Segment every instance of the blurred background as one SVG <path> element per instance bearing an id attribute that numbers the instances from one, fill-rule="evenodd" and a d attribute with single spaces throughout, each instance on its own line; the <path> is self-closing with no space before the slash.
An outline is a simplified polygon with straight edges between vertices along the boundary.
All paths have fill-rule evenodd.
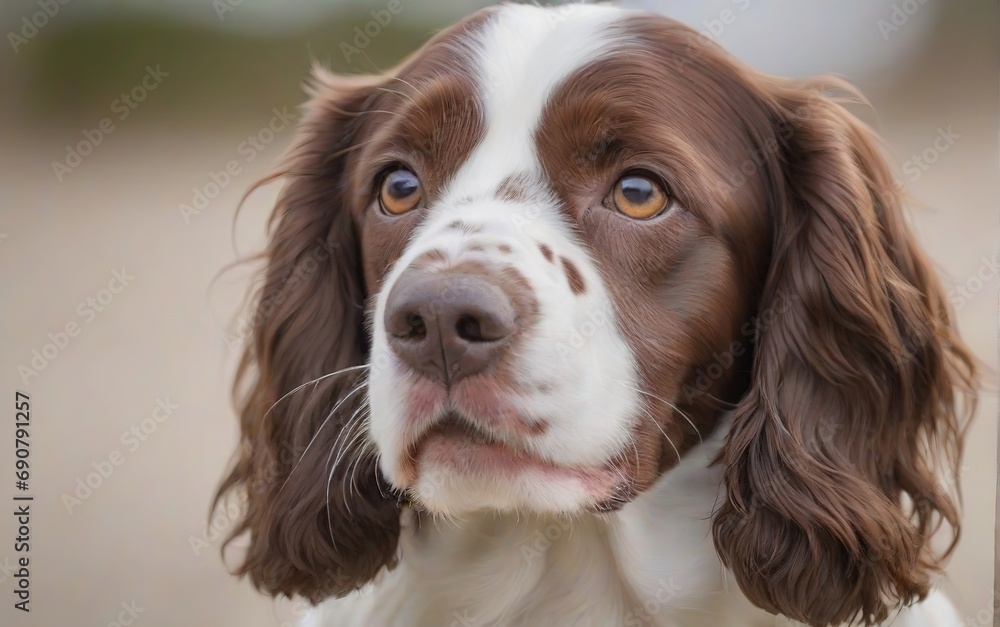
<path id="1" fill-rule="evenodd" d="M 228 575 L 217 551 L 231 521 L 225 513 L 208 522 L 207 504 L 236 444 L 236 422 L 229 403 L 229 385 L 242 337 L 240 306 L 252 269 L 244 267 L 218 274 L 229 263 L 260 248 L 277 184 L 253 194 L 236 221 L 235 212 L 240 196 L 275 163 L 292 137 L 305 78 L 312 58 L 339 72 L 370 73 L 391 66 L 440 28 L 488 3 L 480 0 L 401 0 L 402 10 L 384 25 L 373 17 L 388 1 L 283 0 L 4 0 L 0 10 L 0 205 L 0 381 L 5 402 L 0 463 L 5 478 L 13 463 L 13 390 L 30 393 L 32 410 L 31 613 L 14 611 L 15 529 L 11 515 L 0 516 L 0 625 L 290 626 L 301 605 L 262 597 Z M 991 0 L 829 0 L 804 3 L 791 0 L 627 1 L 627 5 L 666 13 L 695 27 L 756 67 L 780 75 L 838 72 L 857 84 L 870 97 L 874 109 L 857 111 L 884 136 L 899 180 L 913 196 L 912 219 L 917 235 L 939 266 L 965 338 L 985 363 L 996 368 L 998 284 L 998 92 L 998 4 Z M 960 479 L 965 493 L 965 532 L 948 570 L 946 586 L 968 625 L 991 625 L 994 599 L 997 408 L 995 392 L 987 392 L 971 431 Z"/>

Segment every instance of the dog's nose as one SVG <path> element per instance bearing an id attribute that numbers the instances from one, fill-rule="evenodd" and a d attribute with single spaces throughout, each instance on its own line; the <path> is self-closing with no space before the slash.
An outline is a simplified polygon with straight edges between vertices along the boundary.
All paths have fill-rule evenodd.
<path id="1" fill-rule="evenodd" d="M 399 277 L 388 296 L 385 314 L 385 324 L 391 348 L 402 361 L 423 375 L 448 385 L 481 371 L 501 355 L 517 326 L 517 314 L 511 299 L 494 279 L 482 274 L 434 272 L 409 268 Z"/>

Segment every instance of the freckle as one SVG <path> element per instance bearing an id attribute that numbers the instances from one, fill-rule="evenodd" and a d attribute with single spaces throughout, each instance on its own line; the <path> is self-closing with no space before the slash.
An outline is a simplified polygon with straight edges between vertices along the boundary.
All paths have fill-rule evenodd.
<path id="1" fill-rule="evenodd" d="M 450 229 L 462 229 L 463 227 L 463 222 L 460 220 L 456 220 L 452 222 L 448 225 L 449 230 Z"/>
<path id="2" fill-rule="evenodd" d="M 576 266 L 571 262 L 565 258 L 561 258 L 562 265 L 570 286 L 573 293 L 578 295 L 583 293 L 585 290 L 585 284 L 582 276 Z"/>
<path id="3" fill-rule="evenodd" d="M 545 434 L 548 430 L 549 426 L 547 422 L 543 421 L 537 422 L 525 422 L 526 426 L 530 434 L 534 436 L 540 436 Z"/>
<path id="4" fill-rule="evenodd" d="M 498 246 L 498 249 L 501 253 L 508 254 L 512 253 L 512 249 L 509 245 L 503 244 L 502 244 Z"/>
<path id="5" fill-rule="evenodd" d="M 435 264 L 447 262 L 448 258 L 444 251 L 438 249 L 434 249 L 424 253 L 414 260 L 413 264 L 415 268 L 424 268 L 429 267 Z"/>
<path id="6" fill-rule="evenodd" d="M 483 245 L 479 244 L 472 244 L 467 247 L 469 251 L 480 252 L 485 252 L 485 249 Z"/>
<path id="7" fill-rule="evenodd" d="M 548 246 L 544 244 L 540 244 L 539 249 L 547 261 L 553 262 L 553 255 L 552 251 Z"/>
<path id="8" fill-rule="evenodd" d="M 536 389 L 539 393 L 546 394 L 550 393 L 552 390 L 552 385 L 548 383 L 541 383 L 537 385 Z"/>

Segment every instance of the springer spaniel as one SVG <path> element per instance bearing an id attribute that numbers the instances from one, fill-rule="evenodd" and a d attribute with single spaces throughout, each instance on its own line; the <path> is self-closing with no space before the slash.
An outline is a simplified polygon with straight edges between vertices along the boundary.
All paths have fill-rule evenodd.
<path id="1" fill-rule="evenodd" d="M 625 625 L 697 626 L 887 624 L 903 627 L 956 627 L 960 619 L 932 581 L 953 543 L 930 546 L 941 523 L 957 537 L 959 513 L 945 477 L 958 461 L 965 413 L 974 398 L 974 363 L 955 331 L 935 273 L 908 230 L 897 188 L 873 134 L 826 92 L 848 87 L 831 79 L 795 82 L 756 73 L 692 30 L 665 17 L 606 6 L 504 6 L 482 11 L 435 36 L 401 65 L 383 76 L 344 77 L 318 70 L 296 142 L 278 174 L 287 180 L 273 215 L 251 341 L 237 379 L 243 440 L 234 466 L 218 492 L 245 494 L 244 516 L 233 535 L 250 532 L 240 572 L 268 594 L 302 595 L 317 604 L 303 624 L 312 626 Z"/>

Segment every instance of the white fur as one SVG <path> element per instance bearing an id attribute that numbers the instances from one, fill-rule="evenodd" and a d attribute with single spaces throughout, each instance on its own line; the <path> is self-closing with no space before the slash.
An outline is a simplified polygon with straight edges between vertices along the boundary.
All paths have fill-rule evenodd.
<path id="1" fill-rule="evenodd" d="M 607 26 L 621 15 L 610 7 L 577 6 L 561 14 L 531 6 L 511 5 L 501 10 L 477 45 L 481 95 L 486 108 L 487 134 L 455 176 L 385 280 L 376 299 L 369 392 L 371 407 L 370 434 L 381 452 L 381 468 L 394 487 L 408 489 L 436 512 L 455 514 L 486 506 L 502 510 L 571 511 L 594 504 L 597 498 L 578 481 L 543 479 L 528 471 L 512 482 L 484 476 L 460 476 L 423 465 L 416 485 L 407 485 L 400 475 L 400 461 L 415 434 L 401 429 L 405 408 L 402 400 L 412 382 L 387 345 L 383 318 L 388 294 L 406 267 L 423 254 L 434 249 L 447 254 L 447 265 L 477 258 L 498 266 L 509 262 L 528 281 L 539 304 L 540 320 L 519 344 L 514 371 L 519 381 L 548 385 L 546 394 L 526 388 L 511 403 L 525 413 L 548 421 L 548 432 L 526 444 L 538 457 L 565 466 L 600 467 L 627 447 L 632 422 L 640 418 L 636 368 L 629 350 L 616 325 L 609 299 L 594 263 L 570 229 L 549 190 L 540 182 L 533 191 L 544 200 L 525 203 L 497 200 L 493 197 L 502 180 L 511 175 L 526 174 L 542 180 L 532 135 L 549 95 L 561 80 L 602 52 L 616 35 Z M 559 258 L 570 260 L 582 274 L 588 290 L 582 295 L 573 294 Z M 509 256 L 469 251 L 470 244 L 507 244 L 514 252 Z M 446 228 L 456 218 L 483 231 L 471 234 Z M 556 263 L 547 262 L 538 248 L 543 243 L 554 252 Z M 566 60 L 554 65 L 538 62 L 545 58 Z M 460 199 L 471 196 L 474 202 L 457 206 Z"/>
<path id="2" fill-rule="evenodd" d="M 397 488 L 409 489 L 434 513 L 449 515 L 445 519 L 404 510 L 398 568 L 382 574 L 363 591 L 343 600 L 323 602 L 304 623 L 313 627 L 410 627 L 620 625 L 767 627 L 792 624 L 752 607 L 723 568 L 712 544 L 709 521 L 718 496 L 721 468 L 708 465 L 726 436 L 724 426 L 637 499 L 612 515 L 559 515 L 583 510 L 594 501 L 582 485 L 524 474 L 516 480 L 461 476 L 424 467 L 417 485 L 405 485 L 399 462 L 413 434 L 403 431 L 404 395 L 414 382 L 387 347 L 383 320 L 388 292 L 409 264 L 429 250 L 444 251 L 448 265 L 482 255 L 488 263 L 501 263 L 496 253 L 470 251 L 470 244 L 507 244 L 514 252 L 502 262 L 510 262 L 526 277 L 540 303 L 540 322 L 520 349 L 515 370 L 520 380 L 550 385 L 546 394 L 526 388 L 515 401 L 524 411 L 547 418 L 551 429 L 532 445 L 535 455 L 559 464 L 598 465 L 626 449 L 633 422 L 641 419 L 635 363 L 617 325 L 597 268 L 564 220 L 541 176 L 532 136 L 548 98 L 561 79 L 597 57 L 622 35 L 609 27 L 624 14 L 613 7 L 572 6 L 554 10 L 514 4 L 499 9 L 479 41 L 474 42 L 487 127 L 484 136 L 386 278 L 376 302 L 369 396 L 371 407 L 370 434 L 379 449 L 382 471 Z M 893 624 L 899 627 L 954 627 L 958 620 L 945 597 L 937 593 L 921 605 L 902 611 Z M 535 200 L 526 203 L 497 200 L 493 194 L 504 177 L 522 172 L 536 177 Z M 582 297 L 573 294 L 560 267 L 546 261 L 537 247 L 540 242 L 575 263 L 588 286 Z M 446 228 L 455 219 L 484 228 L 475 234 Z"/>

